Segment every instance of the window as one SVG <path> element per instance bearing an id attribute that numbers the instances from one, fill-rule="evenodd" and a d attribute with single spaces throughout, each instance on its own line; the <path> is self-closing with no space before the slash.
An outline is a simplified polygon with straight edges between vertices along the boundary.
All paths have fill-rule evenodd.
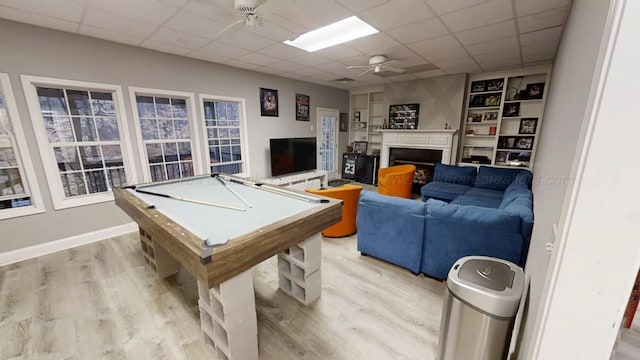
<path id="1" fill-rule="evenodd" d="M 0 74 L 0 219 L 4 219 L 43 212 L 41 199 L 35 179 L 35 175 L 29 155 L 10 84 L 8 74 Z"/>
<path id="2" fill-rule="evenodd" d="M 121 91 L 119 86 L 23 76 L 24 87 L 37 136 L 53 198 L 56 209 L 89 204 L 113 199 L 111 188 L 125 185 L 129 177 L 134 175 L 128 161 L 132 157 L 124 151 L 130 147 L 127 143 L 126 128 L 122 119 L 124 112 L 121 108 Z"/>
<path id="3" fill-rule="evenodd" d="M 144 172 L 146 181 L 161 181 L 192 176 L 196 173 L 201 173 L 197 169 L 198 163 L 194 163 L 194 154 L 196 145 L 192 140 L 192 131 L 196 131 L 190 123 L 190 116 L 194 113 L 190 108 L 194 102 L 193 94 L 148 89 L 130 88 L 132 102 L 136 104 L 137 112 L 137 128 L 142 146 L 141 153 L 146 161 Z"/>
<path id="4" fill-rule="evenodd" d="M 210 96 L 201 96 L 202 112 L 204 116 L 205 136 L 209 165 L 211 173 L 220 172 L 248 175 L 248 166 L 246 140 L 245 99 Z"/>

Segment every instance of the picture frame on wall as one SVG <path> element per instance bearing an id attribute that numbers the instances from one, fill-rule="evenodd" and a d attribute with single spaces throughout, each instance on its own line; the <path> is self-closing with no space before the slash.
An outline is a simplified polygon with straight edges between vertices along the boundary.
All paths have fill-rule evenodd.
<path id="1" fill-rule="evenodd" d="M 525 91 L 526 95 L 526 99 L 532 100 L 541 99 L 542 99 L 544 91 L 545 83 L 533 83 L 531 84 L 527 84 L 526 87 Z"/>
<path id="2" fill-rule="evenodd" d="M 520 107 L 520 103 L 519 102 L 516 102 L 512 103 L 506 103 L 504 106 L 503 110 L 502 117 L 518 117 L 519 115 Z"/>
<path id="3" fill-rule="evenodd" d="M 296 121 L 309 121 L 310 101 L 310 96 L 301 94 L 295 94 L 295 105 Z"/>
<path id="4" fill-rule="evenodd" d="M 278 90 L 264 88 L 260 88 L 260 92 L 261 116 L 278 117 Z"/>
<path id="5" fill-rule="evenodd" d="M 353 150 L 355 153 L 362 154 L 366 154 L 367 152 L 368 142 L 366 141 L 354 141 Z"/>
<path id="6" fill-rule="evenodd" d="M 519 134 L 535 134 L 536 132 L 538 119 L 536 118 L 522 118 L 520 121 L 519 130 Z"/>
<path id="7" fill-rule="evenodd" d="M 339 116 L 339 131 L 342 132 L 347 132 L 348 130 L 348 114 L 346 113 L 340 113 Z"/>

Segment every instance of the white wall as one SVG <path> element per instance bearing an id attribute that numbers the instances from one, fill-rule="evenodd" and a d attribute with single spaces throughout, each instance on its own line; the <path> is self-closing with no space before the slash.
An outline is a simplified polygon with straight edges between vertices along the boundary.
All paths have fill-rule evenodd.
<path id="1" fill-rule="evenodd" d="M 603 55 L 603 39 L 607 39 L 610 30 L 606 26 L 611 0 L 574 0 L 569 18 L 554 65 L 546 106 L 544 123 L 538 145 L 534 170 L 535 178 L 533 188 L 535 199 L 535 223 L 526 271 L 530 279 L 530 301 L 519 354 L 521 359 L 530 359 L 533 355 L 534 343 L 540 331 L 541 320 L 544 316 L 545 292 L 554 273 L 554 263 L 550 263 L 550 256 L 544 251 L 544 242 L 553 241 L 552 225 L 558 224 L 558 238 L 568 231 L 564 219 L 571 194 L 575 189 L 574 182 L 591 112 L 596 86 L 599 82 Z M 589 324 L 582 318 L 566 323 L 577 329 Z M 578 241 L 585 243 L 596 243 L 605 239 L 588 236 Z M 562 343 L 569 336 L 568 332 L 556 340 Z M 582 299 L 576 292 L 574 300 L 578 304 Z M 616 139 L 611 138 L 611 148 L 615 148 Z M 557 239 L 556 250 L 563 244 Z M 616 120 L 615 127 L 623 131 Z M 538 357 L 543 358 L 564 358 L 560 357 Z"/>
<path id="2" fill-rule="evenodd" d="M 50 197 L 20 81 L 20 74 L 24 74 L 121 85 L 125 92 L 124 97 L 128 100 L 127 86 L 134 86 L 238 97 L 246 98 L 248 117 L 248 134 L 251 176 L 259 178 L 269 176 L 269 139 L 273 137 L 316 136 L 316 107 L 334 108 L 347 113 L 349 99 L 347 91 L 206 62 L 81 36 L 8 21 L 0 20 L 0 72 L 9 73 L 21 117 L 47 211 L 45 214 L 0 221 L 0 253 L 15 249 L 85 233 L 129 222 L 129 218 L 112 203 L 87 206 L 54 212 Z M 280 117 L 259 117 L 259 86 L 279 90 Z M 294 93 L 309 94 L 311 103 L 310 122 L 296 122 L 294 112 Z M 130 133 L 135 135 L 131 104 L 125 101 Z M 346 148 L 346 136 L 341 136 L 340 150 Z M 138 149 L 134 138 L 134 152 Z"/>

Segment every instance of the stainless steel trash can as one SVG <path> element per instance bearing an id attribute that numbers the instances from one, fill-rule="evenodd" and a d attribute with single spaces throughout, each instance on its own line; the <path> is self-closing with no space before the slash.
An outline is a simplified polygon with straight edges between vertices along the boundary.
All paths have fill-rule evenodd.
<path id="1" fill-rule="evenodd" d="M 524 271 L 513 263 L 500 259 L 478 256 L 470 256 L 459 259 L 452 267 L 448 275 L 440 332 L 438 351 L 438 360 L 490 360 L 507 359 L 509 344 L 515 317 L 523 291 L 524 283 Z"/>

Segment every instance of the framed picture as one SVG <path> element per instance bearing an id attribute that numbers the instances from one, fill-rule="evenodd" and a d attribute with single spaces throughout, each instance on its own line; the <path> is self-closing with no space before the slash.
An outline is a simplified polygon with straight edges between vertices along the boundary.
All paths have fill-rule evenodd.
<path id="1" fill-rule="evenodd" d="M 354 141 L 353 150 L 355 153 L 362 154 L 366 154 L 367 152 L 368 142 L 366 141 Z"/>
<path id="2" fill-rule="evenodd" d="M 310 101 L 310 97 L 306 95 L 300 94 L 295 94 L 295 99 L 296 121 L 309 121 Z"/>
<path id="3" fill-rule="evenodd" d="M 339 131 L 342 132 L 347 132 L 348 130 L 348 114 L 346 113 L 340 113 L 339 120 Z"/>
<path id="4" fill-rule="evenodd" d="M 536 132 L 538 118 L 522 118 L 520 121 L 519 130 L 519 134 L 535 134 Z"/>
<path id="5" fill-rule="evenodd" d="M 472 95 L 471 98 L 469 107 L 484 107 L 485 105 L 486 96 L 482 95 Z"/>
<path id="6" fill-rule="evenodd" d="M 507 151 L 497 151 L 496 154 L 495 162 L 498 163 L 506 163 L 508 158 L 509 152 Z"/>
<path id="7" fill-rule="evenodd" d="M 468 117 L 467 122 L 481 122 L 482 120 L 482 114 L 480 113 L 469 113 Z"/>
<path id="8" fill-rule="evenodd" d="M 519 115 L 520 103 L 518 102 L 514 102 L 516 103 L 508 103 L 504 105 L 502 116 L 505 117 L 518 117 Z"/>
<path id="9" fill-rule="evenodd" d="M 517 142 L 517 138 L 512 136 L 500 136 L 498 140 L 498 148 L 501 149 L 514 149 Z"/>
<path id="10" fill-rule="evenodd" d="M 355 111 L 354 114 L 354 121 L 360 121 L 361 117 L 359 116 L 361 115 L 360 111 Z"/>
<path id="11" fill-rule="evenodd" d="M 418 127 L 419 112 L 420 104 L 416 103 L 412 104 L 404 104 L 390 105 L 389 112 L 389 129 L 417 129 Z"/>
<path id="12" fill-rule="evenodd" d="M 498 112 L 496 111 L 488 111 L 484 113 L 484 117 L 483 121 L 496 121 L 498 116 Z"/>
<path id="13" fill-rule="evenodd" d="M 533 146 L 533 137 L 518 137 L 515 146 L 516 149 L 527 150 L 531 150 Z"/>
<path id="14" fill-rule="evenodd" d="M 278 91 L 273 89 L 260 88 L 261 116 L 265 116 L 278 117 Z"/>
<path id="15" fill-rule="evenodd" d="M 545 85 L 545 83 L 535 83 L 531 84 L 527 84 L 525 91 L 526 97 L 526 99 L 542 99 Z"/>
<path id="16" fill-rule="evenodd" d="M 497 128 L 496 126 L 493 126 L 489 127 L 489 135 L 496 135 Z"/>
<path id="17" fill-rule="evenodd" d="M 494 94 L 486 97 L 485 104 L 485 106 L 499 106 L 500 104 L 501 98 L 501 94 Z"/>
<path id="18" fill-rule="evenodd" d="M 486 89 L 486 91 L 502 91 L 504 83 L 504 79 L 500 78 L 500 79 L 485 80 Z"/>
<path id="19" fill-rule="evenodd" d="M 471 84 L 471 92 L 484 92 L 485 90 L 485 82 L 483 81 L 473 81 Z"/>

